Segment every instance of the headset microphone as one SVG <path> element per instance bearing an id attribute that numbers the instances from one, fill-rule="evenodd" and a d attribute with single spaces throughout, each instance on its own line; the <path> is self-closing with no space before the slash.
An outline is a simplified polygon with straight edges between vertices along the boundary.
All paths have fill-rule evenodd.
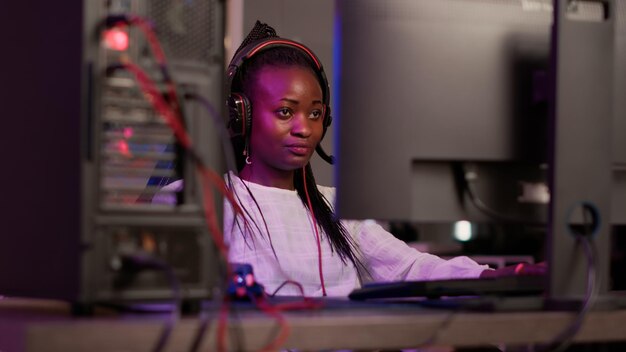
<path id="1" fill-rule="evenodd" d="M 328 163 L 332 165 L 334 165 L 335 162 L 335 158 L 334 157 L 329 155 L 325 152 L 320 144 L 318 144 L 317 148 L 316 146 L 316 151 L 321 158 Z"/>

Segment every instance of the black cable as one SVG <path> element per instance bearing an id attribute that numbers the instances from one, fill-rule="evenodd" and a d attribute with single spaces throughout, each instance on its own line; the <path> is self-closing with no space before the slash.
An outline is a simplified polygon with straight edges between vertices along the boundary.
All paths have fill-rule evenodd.
<path id="1" fill-rule="evenodd" d="M 179 317 L 180 313 L 181 296 L 180 289 L 180 284 L 171 266 L 164 261 L 158 258 L 146 255 L 125 255 L 121 257 L 122 263 L 121 270 L 127 270 L 134 273 L 144 270 L 159 270 L 166 274 L 172 293 L 174 306 L 169 317 L 164 324 L 163 329 L 152 351 L 159 352 L 163 350 Z"/>
<path id="2" fill-rule="evenodd" d="M 444 319 L 435 329 L 430 336 L 416 346 L 417 350 L 422 347 L 426 347 L 435 343 L 440 334 L 440 332 L 449 327 L 453 319 L 459 311 L 458 309 L 454 309 L 453 311 L 446 315 Z"/>
<path id="3" fill-rule="evenodd" d="M 594 235 L 591 221 L 587 218 L 589 211 L 583 211 L 584 233 L 580 234 L 576 234 L 577 245 L 582 245 L 587 261 L 587 278 L 586 293 L 583 301 L 582 306 L 573 322 L 557 335 L 548 345 L 546 352 L 561 352 L 568 348 L 572 343 L 575 335 L 579 330 L 585 317 L 598 296 L 599 286 L 597 282 L 596 261 L 597 256 L 593 244 L 590 239 Z M 521 220 L 500 213 L 492 209 L 487 205 L 477 196 L 472 184 L 477 178 L 476 172 L 467 171 L 465 163 L 461 164 L 463 175 L 463 186 L 472 203 L 482 212 L 488 216 L 497 220 L 509 222 L 520 222 Z"/>
<path id="4" fill-rule="evenodd" d="M 573 342 L 574 337 L 582 325 L 584 319 L 589 311 L 592 307 L 598 295 L 600 285 L 597 281 L 596 260 L 597 256 L 595 248 L 589 238 L 591 235 L 576 235 L 577 244 L 582 245 L 588 264 L 586 293 L 581 308 L 578 312 L 574 320 L 551 341 L 543 352 L 561 352 L 568 348 Z"/>
<path id="5" fill-rule="evenodd" d="M 201 345 L 204 338 L 205 334 L 208 329 L 210 325 L 210 320 L 208 312 L 202 308 L 199 317 L 199 325 L 196 333 L 194 336 L 191 346 L 189 350 L 191 352 L 199 351 Z"/>
<path id="6" fill-rule="evenodd" d="M 476 172 L 468 170 L 465 163 L 461 163 L 462 180 L 463 189 L 468 196 L 473 205 L 480 211 L 489 217 L 499 221 L 516 223 L 523 222 L 528 222 L 528 219 L 522 219 L 509 216 L 501 213 L 493 209 L 482 201 L 482 200 L 477 194 L 473 186 L 474 182 L 479 178 Z"/>
<path id="7" fill-rule="evenodd" d="M 239 310 L 237 304 L 233 304 L 229 307 L 231 307 L 230 315 L 232 323 L 229 332 L 232 332 L 231 339 L 231 345 L 232 343 L 231 349 L 234 351 L 244 351 L 243 341 L 244 341 L 243 337 L 244 335 L 242 327 L 242 323 L 241 319 L 239 315 Z"/>

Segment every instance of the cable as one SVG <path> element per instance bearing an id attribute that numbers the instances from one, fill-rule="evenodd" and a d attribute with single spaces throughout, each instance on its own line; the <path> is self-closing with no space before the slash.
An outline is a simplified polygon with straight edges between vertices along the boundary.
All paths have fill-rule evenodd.
<path id="1" fill-rule="evenodd" d="M 259 350 L 263 352 L 268 351 L 276 351 L 287 339 L 291 330 L 284 317 L 281 313 L 281 309 L 278 308 L 267 303 L 267 301 L 263 298 L 259 299 L 253 295 L 250 295 L 251 300 L 255 303 L 255 305 L 265 313 L 274 317 L 277 321 L 279 330 L 276 337 L 265 346 Z"/>
<path id="2" fill-rule="evenodd" d="M 454 310 L 445 316 L 445 318 L 440 325 L 435 328 L 434 332 L 426 339 L 421 343 L 416 346 L 416 348 L 425 347 L 431 345 L 436 341 L 439 336 L 440 332 L 448 327 L 457 313 L 457 310 Z"/>
<path id="3" fill-rule="evenodd" d="M 587 276 L 586 293 L 581 308 L 572 323 L 556 336 L 548 346 L 548 351 L 553 352 L 562 352 L 572 344 L 574 336 L 579 330 L 585 317 L 595 302 L 599 291 L 599 287 L 596 268 L 597 264 L 596 260 L 597 256 L 595 248 L 591 239 L 595 234 L 600 225 L 598 217 L 593 216 L 594 212 L 591 205 L 587 204 L 583 204 L 582 208 L 583 224 L 581 231 L 572 227 L 576 241 L 576 245 L 582 245 L 584 254 L 587 259 Z"/>
<path id="4" fill-rule="evenodd" d="M 249 297 L 255 304 L 260 309 L 265 313 L 272 316 L 278 321 L 280 330 L 276 338 L 261 350 L 264 351 L 271 351 L 282 345 L 289 335 L 290 329 L 281 313 L 282 310 L 303 309 L 317 309 L 324 304 L 315 302 L 305 297 L 303 301 L 272 305 L 267 302 L 265 295 L 259 299 L 249 291 L 248 293 Z M 217 344 L 218 351 L 224 351 L 225 347 L 224 343 L 226 332 L 226 322 L 228 318 L 229 304 L 228 296 L 226 294 L 221 308 L 217 332 Z M 318 248 L 318 261 L 323 295 L 326 296 L 325 284 L 322 271 L 321 254 L 321 247 L 319 233 L 317 229 L 317 225 L 313 214 L 313 222 Z M 287 283 L 292 283 L 297 285 L 300 289 L 304 297 L 304 292 L 302 285 L 293 280 L 287 280 L 276 289 L 272 296 Z M 311 202 L 305 186 L 305 190 L 309 204 L 309 208 L 312 210 Z M 204 334 L 204 330 L 199 330 L 197 336 Z M 302 176 L 305 177 L 304 171 Z"/>
<path id="5" fill-rule="evenodd" d="M 114 67 L 110 67 L 109 70 L 120 68 L 126 69 L 134 75 L 144 95 L 158 113 L 164 117 L 179 142 L 187 151 L 201 176 L 200 181 L 202 188 L 202 198 L 204 214 L 209 231 L 213 238 L 213 241 L 224 261 L 227 262 L 228 254 L 228 248 L 224 241 L 222 232 L 219 226 L 213 201 L 213 193 L 211 189 L 211 185 L 215 186 L 226 198 L 232 206 L 235 214 L 243 215 L 243 211 L 231 192 L 227 188 L 223 179 L 212 170 L 206 167 L 193 148 L 192 142 L 176 113 L 171 106 L 167 104 L 153 82 L 144 71 L 126 58 L 122 64 Z M 218 327 L 218 331 L 223 331 L 227 317 L 228 303 L 226 297 L 225 301 L 222 310 L 220 314 L 220 323 Z M 223 339 L 218 338 L 218 350 L 223 351 Z M 230 278 L 230 268 L 226 264 L 226 278 Z"/>
<path id="6" fill-rule="evenodd" d="M 148 20 L 139 16 L 133 15 L 117 15 L 113 16 L 108 16 L 105 20 L 105 25 L 110 28 L 117 27 L 124 27 L 128 25 L 137 25 L 144 34 L 162 74 L 164 80 L 166 84 L 169 104 L 179 117 L 182 117 L 180 106 L 176 92 L 176 88 L 169 71 L 166 57 L 154 30 L 152 23 Z"/>
<path id="7" fill-rule="evenodd" d="M 587 260 L 587 276 L 586 293 L 581 308 L 572 323 L 560 332 L 549 344 L 545 352 L 561 352 L 568 348 L 572 343 L 575 335 L 579 330 L 585 317 L 593 305 L 598 295 L 599 287 L 597 280 L 595 247 L 589 239 L 593 234 L 590 228 L 590 222 L 586 217 L 590 214 L 586 211 L 582 213 L 585 218 L 584 222 L 587 231 L 583 234 L 576 234 L 577 245 L 581 245 Z M 472 203 L 482 212 L 488 216 L 497 220 L 509 222 L 521 222 L 523 219 L 517 219 L 498 212 L 492 209 L 479 198 L 472 186 L 473 183 L 477 178 L 476 172 L 467 171 L 465 163 L 461 164 L 463 175 L 463 182 L 464 188 Z"/>
<path id="8" fill-rule="evenodd" d="M 122 263 L 121 270 L 128 270 L 132 272 L 137 272 L 148 269 L 153 269 L 163 271 L 166 275 L 172 291 L 173 300 L 174 306 L 169 317 L 166 321 L 156 343 L 152 349 L 155 352 L 159 352 L 163 350 L 175 325 L 179 318 L 180 312 L 181 295 L 180 290 L 180 284 L 171 266 L 162 260 L 161 259 L 145 255 L 126 255 L 121 257 Z"/>
<path id="9" fill-rule="evenodd" d="M 300 291 L 302 296 L 304 297 L 305 295 L 303 287 L 299 282 L 292 280 L 285 280 L 284 282 L 280 284 L 270 296 L 271 297 L 275 297 L 278 292 L 284 287 L 288 284 L 292 284 L 298 287 L 299 291 Z"/>
<path id="10" fill-rule="evenodd" d="M 590 228 L 590 221 L 586 218 L 589 214 L 586 210 L 583 214 L 586 228 L 586 233 L 582 234 L 576 234 L 577 245 L 581 245 L 587 260 L 587 276 L 586 293 L 583 301 L 582 306 L 573 322 L 557 335 L 548 345 L 546 352 L 561 352 L 568 348 L 573 342 L 573 338 L 580 328 L 584 319 L 591 308 L 597 297 L 599 288 L 597 281 L 595 247 L 589 239 L 593 234 Z M 519 222 L 523 219 L 517 219 L 498 212 L 492 209 L 481 200 L 476 194 L 472 186 L 473 182 L 477 179 L 476 173 L 467 170 L 464 163 L 462 166 L 464 187 L 471 201 L 480 211 L 497 220 L 509 222 Z"/>
<path id="11" fill-rule="evenodd" d="M 267 300 L 267 296 L 257 297 L 251 294 L 250 297 L 257 307 L 267 314 L 273 316 L 277 321 L 279 329 L 275 338 L 265 346 L 260 349 L 260 351 L 277 351 L 281 345 L 282 346 L 287 339 L 291 330 L 285 318 L 281 313 L 283 311 L 301 309 L 316 309 L 324 306 L 323 302 L 316 302 L 305 297 L 305 300 L 300 302 L 287 302 L 280 304 L 271 305 Z"/>
<path id="12" fill-rule="evenodd" d="M 230 311 L 230 316 L 233 323 L 231 329 L 232 335 L 230 339 L 231 347 L 230 345 L 230 350 L 235 351 L 243 351 L 242 343 L 244 339 L 243 336 L 243 330 L 241 327 L 242 323 L 241 319 L 239 315 L 239 310 L 237 306 L 233 305 Z"/>
<path id="13" fill-rule="evenodd" d="M 207 331 L 210 324 L 209 314 L 204 310 L 206 309 L 201 309 L 199 317 L 199 321 L 200 323 L 198 327 L 197 331 L 193 339 L 191 346 L 189 350 L 190 352 L 194 352 L 199 350 L 201 345 L 204 338 L 205 332 Z"/>
<path id="14" fill-rule="evenodd" d="M 223 179 L 212 170 L 206 167 L 193 148 L 193 144 L 183 124 L 182 114 L 176 97 L 175 88 L 167 71 L 167 67 L 163 53 L 154 34 L 143 19 L 135 18 L 137 22 L 146 33 L 156 58 L 159 62 L 165 79 L 168 84 L 169 103 L 164 99 L 154 83 L 143 70 L 126 58 L 119 67 L 111 67 L 107 69 L 124 68 L 133 74 L 146 98 L 157 112 L 164 118 L 182 147 L 185 148 L 201 176 L 201 180 L 205 216 L 209 230 L 213 237 L 215 244 L 226 263 L 228 256 L 228 248 L 224 241 L 223 236 L 218 224 L 214 207 L 212 202 L 213 196 L 211 185 L 216 186 L 232 205 L 235 213 L 243 216 L 243 212 L 233 195 L 227 188 Z M 288 309 L 306 309 L 315 308 L 320 306 L 306 301 L 272 306 L 264 300 L 253 300 L 258 308 L 277 319 L 281 329 L 275 340 L 266 346 L 264 350 L 273 350 L 276 346 L 280 346 L 287 338 L 290 330 L 284 318 L 279 312 Z M 225 328 L 229 310 L 229 300 L 226 294 L 221 305 L 217 335 L 218 350 L 223 351 L 225 347 L 224 340 L 226 332 Z M 192 344 L 192 349 L 199 348 L 209 320 L 202 322 L 195 339 Z M 189 94 L 186 98 L 191 98 L 200 101 L 214 118 L 218 115 L 215 110 L 206 100 L 196 95 Z M 313 219 L 318 245 L 320 272 L 322 283 L 323 294 L 326 295 L 321 266 L 321 251 L 319 235 L 314 217 Z M 171 331 L 171 324 L 163 333 L 154 351 L 161 351 Z M 226 265 L 226 279 L 230 278 L 231 271 L 229 265 Z M 235 170 L 232 166 L 233 156 L 227 154 L 226 158 L 231 160 L 229 167 Z M 225 147 L 225 152 L 232 149 Z M 216 121 L 222 121 L 218 117 Z M 219 127 L 224 126 L 220 122 Z M 223 132 L 226 128 L 220 128 Z"/>
<path id="15" fill-rule="evenodd" d="M 579 330 L 585 317 L 595 302 L 598 295 L 600 285 L 597 283 L 596 260 L 597 255 L 593 245 L 587 236 L 581 235 L 576 235 L 577 243 L 582 245 L 588 262 L 586 294 L 581 308 L 572 323 L 560 332 L 548 345 L 545 351 L 556 352 L 562 352 L 572 344 L 574 336 Z"/>
<path id="16" fill-rule="evenodd" d="M 176 118 L 175 113 L 165 102 L 152 81 L 139 67 L 126 60 L 122 66 L 134 74 L 147 98 L 152 104 L 154 108 L 163 115 L 182 146 L 187 149 L 198 170 L 205 177 L 201 178 L 205 216 L 211 233 L 214 234 L 214 241 L 223 257 L 227 262 L 228 248 L 224 242 L 222 233 L 217 224 L 216 213 L 212 203 L 213 195 L 210 184 L 218 185 L 223 194 L 230 200 L 235 212 L 243 213 L 238 204 L 223 183 L 222 179 L 211 170 L 205 167 L 200 159 L 192 148 L 192 143 L 183 126 L 180 118 Z M 229 298 L 225 295 L 220 311 L 220 317 L 218 327 L 218 351 L 225 350 L 224 340 L 226 332 L 225 328 L 228 317 L 229 305 Z M 280 310 L 274 308 L 269 305 L 265 304 L 258 308 L 278 319 L 284 325 L 284 319 L 280 314 Z M 204 331 L 201 327 L 191 347 L 196 348 L 201 342 Z M 283 327 L 278 338 L 285 339 L 289 332 L 288 328 Z M 283 343 L 279 340 L 271 343 L 269 347 Z M 230 269 L 227 264 L 227 278 L 230 278 Z M 211 111 L 211 106 L 207 105 Z"/>
<path id="17" fill-rule="evenodd" d="M 169 126 L 173 131 L 175 136 L 179 142 L 187 151 L 190 157 L 197 167 L 200 173 L 223 194 L 232 205 L 234 210 L 237 214 L 241 215 L 242 211 L 233 196 L 228 190 L 222 178 L 213 171 L 206 167 L 194 149 L 190 138 L 177 115 L 165 101 L 153 82 L 143 70 L 128 59 L 124 59 L 123 63 L 119 65 L 109 67 L 108 70 L 121 68 L 126 70 L 133 74 L 146 98 L 152 105 L 155 110 L 164 118 Z M 216 232 L 221 234 L 221 231 Z"/>
<path id="18" fill-rule="evenodd" d="M 221 306 L 220 305 L 218 325 L 216 334 L 217 334 L 217 352 L 225 351 L 225 345 L 226 327 L 226 323 L 228 319 L 228 315 L 230 302 L 228 296 L 229 295 L 224 295 Z"/>
<path id="19" fill-rule="evenodd" d="M 303 309 L 316 309 L 320 308 L 324 306 L 324 301 L 316 301 L 310 298 L 305 296 L 303 285 L 298 282 L 293 280 L 285 280 L 282 284 L 278 286 L 275 290 L 269 297 L 275 297 L 278 292 L 284 287 L 288 284 L 292 284 L 297 286 L 302 296 L 303 300 L 298 302 L 283 303 L 276 305 L 284 310 Z"/>
<path id="20" fill-rule="evenodd" d="M 472 204 L 480 211 L 489 217 L 499 221 L 517 223 L 523 222 L 524 223 L 528 223 L 528 219 L 516 218 L 501 213 L 493 209 L 482 201 L 482 200 L 477 194 L 473 186 L 474 182 L 479 178 L 476 172 L 467 170 L 466 163 L 460 163 L 462 175 L 461 181 L 463 189 L 468 196 Z"/>

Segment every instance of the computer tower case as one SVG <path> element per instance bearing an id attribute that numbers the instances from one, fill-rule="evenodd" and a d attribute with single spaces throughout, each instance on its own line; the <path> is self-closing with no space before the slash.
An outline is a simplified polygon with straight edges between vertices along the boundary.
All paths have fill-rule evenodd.
<path id="1" fill-rule="evenodd" d="M 87 303 L 168 299 L 173 297 L 172 284 L 164 270 L 128 268 L 125 259 L 137 257 L 164 263 L 179 283 L 183 300 L 208 298 L 217 283 L 218 263 L 215 247 L 203 215 L 202 191 L 194 163 L 179 143 L 163 118 L 153 107 L 130 72 L 120 68 L 120 62 L 132 62 L 143 70 L 159 89 L 165 91 L 164 69 L 155 58 L 153 42 L 137 23 L 118 26 L 111 32 L 112 19 L 138 18 L 153 31 L 167 58 L 167 71 L 175 85 L 185 126 L 200 161 L 220 174 L 224 171 L 220 124 L 215 122 L 223 107 L 224 35 L 224 5 L 222 1 L 112 0 L 69 0 L 61 2 L 39 2 L 35 5 L 15 1 L 2 4 L 0 27 L 8 37 L 2 56 L 3 149 L 6 157 L 0 182 L 5 191 L 0 239 L 0 295 L 60 299 L 78 303 Z M 203 97 L 219 113 L 209 114 L 202 104 L 184 99 L 188 93 Z M 181 191 L 163 192 L 161 187 L 177 180 L 185 180 Z M 221 216 L 221 196 L 216 192 L 212 202 Z M 166 202 L 153 201 L 156 194 L 165 195 Z"/>

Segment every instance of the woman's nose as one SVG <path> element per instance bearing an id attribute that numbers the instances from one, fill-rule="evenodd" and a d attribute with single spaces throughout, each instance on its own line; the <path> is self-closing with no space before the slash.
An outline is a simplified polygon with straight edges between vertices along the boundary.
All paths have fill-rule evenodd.
<path id="1" fill-rule="evenodd" d="M 306 115 L 302 113 L 297 113 L 292 120 L 292 127 L 291 132 L 293 135 L 297 135 L 303 137 L 307 137 L 311 135 L 312 128 L 311 127 L 311 121 Z"/>

